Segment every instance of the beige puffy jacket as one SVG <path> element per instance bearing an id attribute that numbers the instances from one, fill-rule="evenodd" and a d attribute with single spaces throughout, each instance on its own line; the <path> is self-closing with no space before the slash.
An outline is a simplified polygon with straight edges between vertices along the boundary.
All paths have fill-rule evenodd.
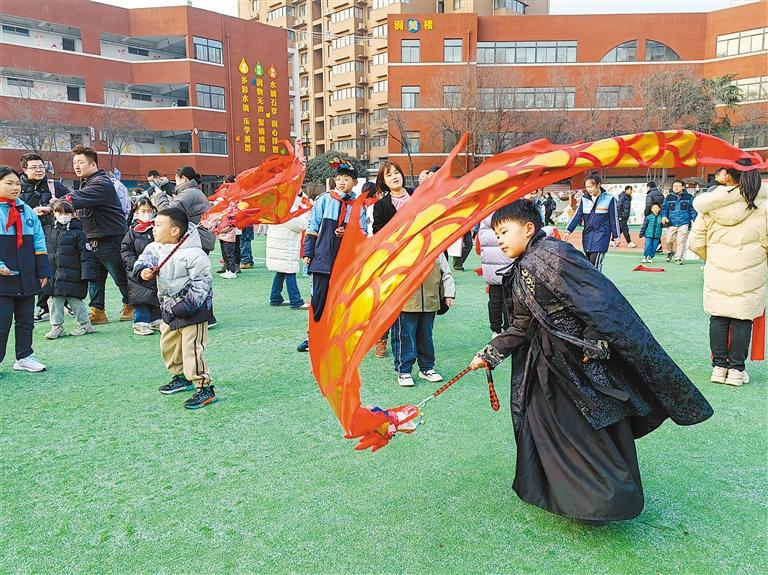
<path id="1" fill-rule="evenodd" d="M 747 204 L 736 187 L 720 186 L 696 197 L 693 204 L 698 214 L 689 237 L 689 248 L 706 261 L 704 272 L 704 310 L 711 315 L 747 320 L 752 320 L 762 315 L 766 305 L 766 276 L 768 272 L 768 184 L 763 183 L 755 201 L 757 210 L 747 210 Z"/>

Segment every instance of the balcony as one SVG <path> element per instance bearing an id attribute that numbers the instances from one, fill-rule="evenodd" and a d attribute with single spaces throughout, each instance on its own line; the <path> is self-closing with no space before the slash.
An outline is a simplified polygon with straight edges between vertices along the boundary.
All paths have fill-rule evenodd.
<path id="1" fill-rule="evenodd" d="M 329 74 L 329 82 L 328 80 L 329 89 L 334 90 L 344 87 L 351 86 L 364 86 L 367 82 L 367 78 L 363 72 L 357 71 L 351 71 L 341 74 Z"/>
<path id="2" fill-rule="evenodd" d="M 85 83 L 83 78 L 28 70 L 20 70 L 9 68 L 0 68 L 0 96 L 4 96 L 32 100 L 39 100 L 57 102 L 85 102 Z"/>
<path id="3" fill-rule="evenodd" d="M 56 50 L 74 52 L 82 52 L 82 45 L 80 28 L 47 22 L 30 20 L 24 18 L 1 14 L 0 19 L 0 43 L 17 45 L 50 50 Z"/>
<path id="4" fill-rule="evenodd" d="M 354 42 L 335 48 L 333 47 L 333 43 L 330 44 L 328 52 L 329 58 L 327 65 L 330 65 L 350 60 L 355 60 L 364 57 L 365 53 L 365 47 L 362 42 Z"/>
<path id="5" fill-rule="evenodd" d="M 163 36 L 129 37 L 106 33 L 101 33 L 101 55 L 108 58 L 130 61 L 145 61 L 183 59 L 187 57 L 186 48 L 186 38 L 182 36 Z"/>
<path id="6" fill-rule="evenodd" d="M 189 105 L 189 84 L 183 84 L 135 84 L 131 85 L 112 82 L 104 82 L 104 104 L 110 107 L 134 109 L 149 108 L 170 108 L 185 107 Z"/>
<path id="7" fill-rule="evenodd" d="M 333 36 L 336 36 L 350 34 L 365 35 L 367 29 L 365 23 L 362 10 L 355 9 L 355 14 L 336 22 L 329 20 L 328 29 L 329 33 Z"/>
<path id="8" fill-rule="evenodd" d="M 135 136 L 126 146 L 123 150 L 124 154 L 156 155 L 159 154 L 187 154 L 192 153 L 192 134 L 188 131 L 161 131 L 151 132 L 147 131 L 139 136 Z"/>

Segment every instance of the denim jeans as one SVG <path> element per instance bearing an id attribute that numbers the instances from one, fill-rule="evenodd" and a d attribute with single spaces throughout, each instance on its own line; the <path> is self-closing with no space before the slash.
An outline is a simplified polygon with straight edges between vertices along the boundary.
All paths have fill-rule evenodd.
<path id="1" fill-rule="evenodd" d="M 143 304 L 138 304 L 134 306 L 134 323 L 139 323 L 150 324 L 151 322 L 161 318 L 161 312 L 158 306 Z"/>
<path id="2" fill-rule="evenodd" d="M 432 334 L 435 316 L 435 312 L 401 312 L 390 330 L 391 347 L 393 353 L 395 370 L 399 373 L 411 373 L 414 364 L 417 360 L 420 371 L 424 372 L 434 368 L 435 362 L 435 355 Z"/>
<path id="3" fill-rule="evenodd" d="M 244 240 L 243 237 L 246 234 L 242 234 L 240 242 L 240 247 L 241 263 L 246 264 L 253 264 L 252 248 L 250 240 Z"/>
<path id="4" fill-rule="evenodd" d="M 49 299 L 50 307 L 50 322 L 52 326 L 59 326 L 63 325 L 65 318 L 65 312 L 64 307 L 66 302 L 74 314 L 79 325 L 90 323 L 89 317 L 88 308 L 85 304 L 84 300 L 70 297 L 54 296 Z"/>
<path id="5" fill-rule="evenodd" d="M 655 255 L 659 245 L 660 245 L 660 239 L 650 238 L 645 237 L 645 241 L 644 250 L 643 256 L 647 258 L 653 258 Z"/>
<path id="6" fill-rule="evenodd" d="M 4 359 L 11 326 L 15 321 L 15 350 L 17 361 L 33 354 L 32 344 L 34 324 L 35 296 L 20 297 L 0 296 L 0 362 Z"/>
<path id="7" fill-rule="evenodd" d="M 89 285 L 90 306 L 101 310 L 105 309 L 105 290 L 107 275 L 111 276 L 121 292 L 123 304 L 128 304 L 127 276 L 120 252 L 122 237 L 116 236 L 109 236 L 99 239 L 92 249 L 96 262 L 97 277 Z"/>
<path id="8" fill-rule="evenodd" d="M 270 305 L 279 305 L 283 303 L 284 299 L 282 294 L 284 282 L 286 285 L 289 299 L 290 307 L 299 307 L 305 304 L 297 284 L 296 273 L 290 273 L 276 272 L 273 280 L 270 301 Z"/>

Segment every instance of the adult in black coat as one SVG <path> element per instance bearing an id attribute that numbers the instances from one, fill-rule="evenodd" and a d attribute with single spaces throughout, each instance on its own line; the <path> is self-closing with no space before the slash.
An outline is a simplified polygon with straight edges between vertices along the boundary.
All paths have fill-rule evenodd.
<path id="1" fill-rule="evenodd" d="M 655 182 L 648 182 L 648 189 L 646 197 L 646 202 L 644 216 L 647 217 L 651 212 L 651 208 L 654 203 L 657 203 L 661 206 L 663 203 L 665 198 L 663 193 L 657 186 Z"/>

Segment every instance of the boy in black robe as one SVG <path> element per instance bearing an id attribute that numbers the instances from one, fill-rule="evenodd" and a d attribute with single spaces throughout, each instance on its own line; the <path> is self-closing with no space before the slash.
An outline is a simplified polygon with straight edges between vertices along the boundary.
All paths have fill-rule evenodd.
<path id="1" fill-rule="evenodd" d="M 516 474 L 513 486 L 520 499 L 556 514 L 589 522 L 624 520 L 638 516 L 645 505 L 634 441 L 659 426 L 668 416 L 679 425 L 691 425 L 705 420 L 714 413 L 705 398 L 662 348 L 638 315 L 616 287 L 570 244 L 544 236 L 540 214 L 533 202 L 521 199 L 497 211 L 491 220 L 502 250 L 508 258 L 517 258 L 502 278 L 511 325 L 475 356 L 471 368 L 495 367 L 506 357 L 513 356 L 511 408 L 517 446 Z"/>

